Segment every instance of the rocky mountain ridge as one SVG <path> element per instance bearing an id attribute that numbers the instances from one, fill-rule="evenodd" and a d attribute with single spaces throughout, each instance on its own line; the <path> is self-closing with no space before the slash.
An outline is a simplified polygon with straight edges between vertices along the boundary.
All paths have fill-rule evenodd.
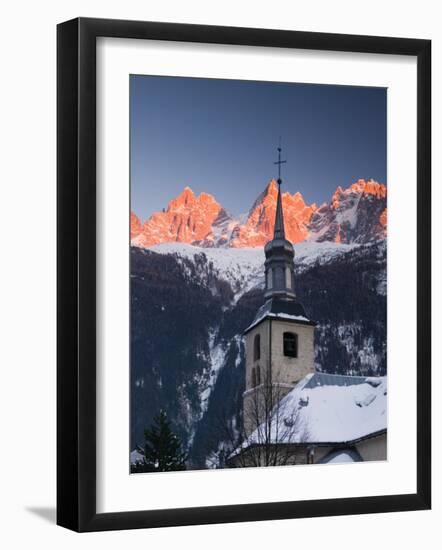
<path id="1" fill-rule="evenodd" d="M 212 195 L 205 193 L 196 196 L 190 187 L 185 187 L 182 194 L 170 201 L 165 211 L 154 213 L 143 225 L 135 213 L 131 213 L 131 244 L 143 248 L 159 244 L 173 242 L 197 245 L 206 248 L 250 248 L 261 247 L 272 238 L 278 189 L 276 182 L 273 178 L 255 201 L 246 216 L 241 219 L 230 215 Z M 282 193 L 286 237 L 293 243 L 309 241 L 345 243 L 365 243 L 385 238 L 387 229 L 387 189 L 384 184 L 371 180 L 360 179 L 345 189 L 338 187 L 329 202 L 323 204 L 319 207 L 315 204 L 308 205 L 300 193 L 291 194 L 287 192 Z"/>

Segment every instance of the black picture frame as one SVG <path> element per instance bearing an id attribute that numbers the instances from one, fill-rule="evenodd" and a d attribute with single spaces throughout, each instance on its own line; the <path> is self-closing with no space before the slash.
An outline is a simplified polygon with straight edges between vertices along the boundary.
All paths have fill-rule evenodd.
<path id="1" fill-rule="evenodd" d="M 431 351 L 430 309 L 431 247 L 431 40 L 348 35 L 150 22 L 79 18 L 57 25 L 57 64 L 57 178 L 58 182 L 57 301 L 57 416 L 57 524 L 79 532 L 232 522 L 418 510 L 430 509 L 431 503 Z M 417 493 L 367 497 L 233 505 L 110 513 L 96 513 L 96 252 L 96 37 L 108 37 L 302 49 L 403 55 L 417 57 L 417 388 Z"/>

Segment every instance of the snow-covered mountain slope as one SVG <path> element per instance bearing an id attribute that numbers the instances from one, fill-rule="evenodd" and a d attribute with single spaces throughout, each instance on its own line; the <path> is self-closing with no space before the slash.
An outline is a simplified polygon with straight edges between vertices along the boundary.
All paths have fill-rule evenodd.
<path id="1" fill-rule="evenodd" d="M 247 215 L 235 218 L 228 213 L 216 200 L 213 196 L 203 192 L 197 197 L 188 186 L 178 197 L 170 201 L 164 212 L 155 212 L 142 226 L 136 215 L 132 212 L 131 221 L 131 236 L 133 245 L 143 247 L 169 242 L 193 244 L 206 248 L 259 248 L 272 238 L 277 198 L 277 183 L 272 179 L 255 201 Z M 373 181 L 360 179 L 345 189 L 338 187 L 329 202 L 322 205 L 318 208 L 315 204 L 307 205 L 299 192 L 294 194 L 284 192 L 282 196 L 286 237 L 293 243 L 308 241 L 323 241 L 341 243 L 364 243 L 379 239 L 385 238 L 387 227 L 387 190 L 384 184 Z"/>
<path id="2" fill-rule="evenodd" d="M 264 283 L 264 274 L 263 267 L 265 258 L 263 248 L 207 248 L 181 243 L 164 243 L 149 247 L 151 251 L 162 254 L 171 254 L 179 258 L 184 258 L 192 261 L 199 260 L 198 276 L 202 282 L 207 280 L 208 270 L 218 278 L 227 282 L 232 289 L 235 301 L 247 292 L 257 286 L 262 287 Z M 296 271 L 299 272 L 315 264 L 323 265 L 349 252 L 359 245 L 352 244 L 348 245 L 328 242 L 305 242 L 294 245 Z"/>
<path id="3" fill-rule="evenodd" d="M 209 462 L 218 465 L 222 462 L 223 434 L 219 419 L 228 418 L 233 424 L 240 421 L 245 362 L 244 331 L 251 323 L 263 301 L 263 266 L 264 256 L 262 248 L 204 248 L 181 243 L 164 243 L 147 248 L 131 247 L 131 429 L 132 449 L 142 442 L 143 431 L 160 409 L 166 410 L 190 454 L 190 468 L 207 467 Z M 369 376 L 386 374 L 386 240 L 365 244 L 341 244 L 326 242 L 305 242 L 295 245 L 296 292 L 310 318 L 318 322 L 315 331 L 315 364 L 317 372 Z"/>

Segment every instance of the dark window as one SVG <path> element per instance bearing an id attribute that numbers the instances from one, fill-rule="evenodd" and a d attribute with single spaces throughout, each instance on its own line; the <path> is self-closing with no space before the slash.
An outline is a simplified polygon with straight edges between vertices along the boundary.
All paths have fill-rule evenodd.
<path id="1" fill-rule="evenodd" d="M 298 357 L 298 338 L 297 334 L 289 332 L 284 332 L 283 337 L 283 348 L 284 356 L 293 357 Z"/>
<path id="2" fill-rule="evenodd" d="M 256 385 L 256 369 L 254 368 L 252 368 L 252 387 L 255 387 Z"/>
<path id="3" fill-rule="evenodd" d="M 256 334 L 254 340 L 254 361 L 261 359 L 260 358 L 260 335 L 258 334 Z"/>
<path id="4" fill-rule="evenodd" d="M 258 365 L 256 369 L 256 382 L 258 386 L 261 384 L 260 366 Z"/>

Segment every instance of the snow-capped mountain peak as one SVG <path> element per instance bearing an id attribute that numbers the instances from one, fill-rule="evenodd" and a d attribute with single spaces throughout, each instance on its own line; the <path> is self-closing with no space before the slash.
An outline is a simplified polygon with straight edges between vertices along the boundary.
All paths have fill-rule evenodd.
<path id="1" fill-rule="evenodd" d="M 165 210 L 155 213 L 144 223 L 142 232 L 132 240 L 132 244 L 142 247 L 146 247 L 165 242 L 176 242 L 191 243 L 203 240 L 211 231 L 213 225 L 224 211 L 221 206 L 212 195 L 205 193 L 196 196 L 190 187 L 186 186 L 178 197 L 171 200 Z"/>
<path id="2" fill-rule="evenodd" d="M 234 229 L 229 245 L 234 248 L 253 247 L 261 247 L 272 238 L 273 234 L 278 188 L 276 181 L 272 179 L 254 203 L 245 222 Z M 308 206 L 299 192 L 292 195 L 288 192 L 283 192 L 282 197 L 286 237 L 294 243 L 305 241 L 308 235 L 308 224 L 311 217 L 316 208 L 315 204 Z"/>
<path id="3" fill-rule="evenodd" d="M 329 204 L 323 204 L 312 217 L 309 227 L 309 240 L 352 243 L 364 243 L 385 237 L 387 219 L 386 215 L 387 189 L 385 185 L 372 179 L 368 180 L 360 179 L 345 189 L 338 185 Z"/>
<path id="4" fill-rule="evenodd" d="M 130 222 L 131 226 L 131 239 L 133 239 L 139 235 L 142 231 L 143 227 L 138 217 L 132 212 L 131 213 L 131 218 Z"/>

